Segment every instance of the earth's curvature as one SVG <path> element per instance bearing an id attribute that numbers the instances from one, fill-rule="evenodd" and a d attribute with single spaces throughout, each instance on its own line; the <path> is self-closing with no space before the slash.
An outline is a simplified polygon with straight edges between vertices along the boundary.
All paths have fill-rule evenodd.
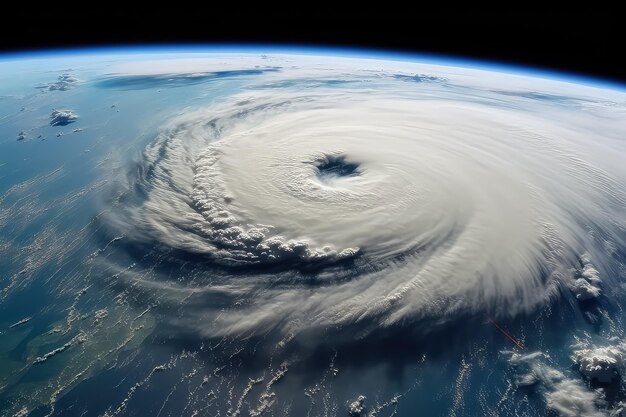
<path id="1" fill-rule="evenodd" d="M 626 249 L 626 88 L 569 76 L 443 59 L 321 50 L 206 49 L 198 50 L 118 50 L 6 56 L 0 63 L 0 416 L 415 416 L 619 416 L 626 411 L 625 361 Z"/>

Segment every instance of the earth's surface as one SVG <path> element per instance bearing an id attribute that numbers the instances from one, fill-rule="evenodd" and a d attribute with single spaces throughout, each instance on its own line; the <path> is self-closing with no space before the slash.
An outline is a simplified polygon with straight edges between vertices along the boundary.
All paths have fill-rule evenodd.
<path id="1" fill-rule="evenodd" d="M 620 86 L 563 76 L 443 60 L 311 50 L 295 51 L 230 50 L 222 48 L 181 52 L 128 50 L 7 56 L 0 62 L 0 416 L 362 416 L 622 416 L 625 402 L 626 210 L 626 90 Z"/>

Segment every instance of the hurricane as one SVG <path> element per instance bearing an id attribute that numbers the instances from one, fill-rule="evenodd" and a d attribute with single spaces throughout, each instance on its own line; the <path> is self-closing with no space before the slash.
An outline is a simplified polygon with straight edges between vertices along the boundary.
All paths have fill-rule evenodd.
<path id="1" fill-rule="evenodd" d="M 507 317 L 529 312 L 573 287 L 572 270 L 580 267 L 583 258 L 600 269 L 612 257 L 597 241 L 617 243 L 623 240 L 626 173 L 618 153 L 608 151 L 606 133 L 593 130 L 601 117 L 581 99 L 554 106 L 556 98 L 492 91 L 482 95 L 434 76 L 411 78 L 379 75 L 365 82 L 347 77 L 329 82 L 269 80 L 204 108 L 172 117 L 142 153 L 127 178 L 134 202 L 121 208 L 109 221 L 136 243 L 156 242 L 182 259 L 192 255 L 211 278 L 195 290 L 232 303 L 225 309 L 223 303 L 202 308 L 203 333 L 215 335 L 256 334 L 276 329 L 288 334 L 312 327 L 324 328 L 366 323 L 371 330 L 430 319 L 445 322 L 466 314 Z M 185 281 L 159 283 L 171 292 L 185 289 Z M 624 124 L 619 114 L 601 122 L 616 129 Z M 597 282 L 584 281 L 587 291 L 598 291 Z M 573 127 L 570 112 L 579 112 Z"/>
<path id="2" fill-rule="evenodd" d="M 21 56 L 0 60 L 0 245 L 0 416 L 118 416 L 333 417 L 451 416 L 612 417 L 626 413 L 626 89 L 608 82 L 497 64 L 377 52 L 233 47 L 165 50 L 128 49 Z"/>

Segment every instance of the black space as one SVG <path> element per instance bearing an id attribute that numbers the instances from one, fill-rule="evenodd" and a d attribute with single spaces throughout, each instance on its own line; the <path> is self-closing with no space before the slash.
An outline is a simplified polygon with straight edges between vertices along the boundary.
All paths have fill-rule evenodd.
<path id="1" fill-rule="evenodd" d="M 111 12 L 97 7 L 76 9 L 62 5 L 56 10 L 42 9 L 24 11 L 12 16 L 19 28 L 5 24 L 0 30 L 0 51 L 17 51 L 37 49 L 165 43 L 242 43 L 352 47 L 435 54 L 495 61 L 569 72 L 626 82 L 626 70 L 622 62 L 626 26 L 619 11 L 609 9 L 597 10 L 589 8 L 565 11 L 527 10 L 488 11 L 460 10 L 451 7 L 424 11 L 417 2 L 404 10 L 399 2 L 393 12 L 381 9 L 394 5 L 378 2 L 368 6 L 360 4 L 358 10 L 340 11 L 301 3 L 291 3 L 292 7 L 265 5 L 251 9 L 243 3 L 233 4 L 230 11 L 201 8 L 195 10 L 192 4 L 172 4 L 162 10 L 128 11 L 118 3 Z"/>

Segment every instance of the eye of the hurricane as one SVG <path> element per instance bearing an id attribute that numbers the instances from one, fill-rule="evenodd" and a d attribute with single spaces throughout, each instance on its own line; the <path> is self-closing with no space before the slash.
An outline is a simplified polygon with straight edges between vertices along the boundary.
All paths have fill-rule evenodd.
<path id="1" fill-rule="evenodd" d="M 342 178 L 359 176 L 362 172 L 359 168 L 359 164 L 354 162 L 348 161 L 346 155 L 329 155 L 314 162 L 314 166 L 316 167 L 319 180 L 325 183 L 332 182 Z"/>

